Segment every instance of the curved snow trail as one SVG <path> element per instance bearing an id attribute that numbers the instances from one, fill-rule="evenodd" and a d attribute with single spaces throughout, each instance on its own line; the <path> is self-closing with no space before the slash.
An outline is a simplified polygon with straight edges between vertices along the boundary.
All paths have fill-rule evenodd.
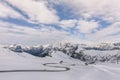
<path id="1" fill-rule="evenodd" d="M 65 70 L 56 70 L 60 72 L 63 71 L 67 71 L 71 69 L 67 67 L 57 66 L 53 66 L 48 64 L 59 64 L 57 63 L 46 63 L 42 65 L 44 65 L 44 66 L 57 68 L 63 68 Z"/>
<path id="2" fill-rule="evenodd" d="M 42 65 L 44 65 L 44 66 L 57 68 L 61 68 L 61 70 L 49 70 L 45 69 L 41 70 L 40 69 L 32 70 L 0 70 L 0 73 L 5 73 L 18 72 L 61 72 L 70 70 L 71 69 L 67 67 L 57 66 L 52 66 L 54 65 L 53 64 L 57 64 L 59 63 L 46 63 Z M 52 64 L 53 65 L 49 65 L 51 64 Z"/>

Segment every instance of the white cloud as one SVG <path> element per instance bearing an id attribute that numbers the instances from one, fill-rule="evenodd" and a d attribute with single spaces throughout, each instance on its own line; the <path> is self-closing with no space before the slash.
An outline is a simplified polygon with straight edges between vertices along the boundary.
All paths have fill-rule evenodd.
<path id="1" fill-rule="evenodd" d="M 59 0 L 55 1 L 57 0 L 53 0 L 51 1 L 57 4 L 59 3 L 60 4 L 65 4 L 73 9 L 74 9 L 74 13 L 80 16 L 78 17 L 81 18 L 81 16 L 85 19 L 89 19 L 95 17 L 97 17 L 101 19 L 109 22 L 113 22 L 120 21 L 120 13 L 119 15 L 120 9 L 120 1 L 118 0 L 101 0 L 103 1 L 99 0 Z"/>
<path id="2" fill-rule="evenodd" d="M 31 45 L 34 44 L 32 45 L 39 44 L 46 44 L 50 43 L 59 42 L 63 40 L 67 37 L 68 37 L 69 33 L 63 31 L 59 31 L 53 28 L 48 28 L 47 26 L 43 28 L 39 29 L 37 29 L 26 27 L 19 26 L 12 24 L 11 24 L 4 22 L 0 22 L 0 43 L 7 44 L 11 44 L 18 43 Z"/>
<path id="3" fill-rule="evenodd" d="M 84 14 L 86 13 L 90 15 L 92 19 L 93 16 L 94 17 L 98 17 L 106 21 L 113 22 L 120 21 L 120 13 L 119 15 L 120 9 L 120 4 L 119 6 L 120 2 L 120 1 L 116 0 L 106 0 L 102 1 L 98 0 L 91 0 L 90 2 L 87 0 L 78 0 L 80 1 L 77 0 L 79 4 L 78 5 L 80 5 L 80 4 L 84 6 L 82 7 L 86 7 L 82 9 L 84 10 L 83 11 L 79 13 L 83 15 L 83 17 L 85 17 Z"/>
<path id="4" fill-rule="evenodd" d="M 58 22 L 59 18 L 56 14 L 55 10 L 47 7 L 47 5 L 44 1 L 40 0 L 42 1 L 27 0 L 7 0 L 11 3 L 13 4 L 11 5 L 14 5 L 21 10 L 26 13 L 29 17 L 31 21 L 35 21 L 39 23 L 43 23 L 47 24 L 56 23 Z"/>
<path id="5" fill-rule="evenodd" d="M 100 38 L 103 37 L 109 36 L 113 34 L 115 34 L 119 32 L 120 32 L 120 22 L 117 22 L 115 23 L 110 26 L 108 26 L 108 27 L 103 29 L 99 31 L 94 34 L 93 35 Z"/>
<path id="6" fill-rule="evenodd" d="M 96 41 L 102 41 L 100 42 L 105 41 L 116 41 L 114 40 L 119 41 L 120 39 L 120 37 L 118 37 L 120 33 L 120 22 L 117 22 L 115 23 L 110 26 L 108 26 L 108 27 L 96 32 L 96 33 L 91 34 L 87 35 L 88 38 Z"/>
<path id="7" fill-rule="evenodd" d="M 85 33 L 85 37 L 89 40 L 98 42 L 98 41 L 102 42 L 107 41 L 119 41 L 120 39 L 120 35 L 119 37 L 120 31 L 119 23 L 120 21 L 120 13 L 119 15 L 120 9 L 120 1 L 118 0 L 102 0 L 104 1 L 98 0 L 73 0 L 75 1 L 71 0 L 59 0 L 59 4 L 67 4 L 67 6 L 72 6 L 71 8 L 73 9 L 75 14 L 80 16 L 77 17 L 80 19 L 81 19 L 78 24 L 77 28 L 81 33 Z M 111 23 L 111 26 L 107 26 L 107 24 L 105 27 L 104 21 L 106 23 L 107 21 L 107 23 Z M 98 26 L 104 26 L 103 29 L 101 27 L 101 31 L 95 29 L 100 27 Z M 89 21 L 90 19 L 94 20 L 96 17 L 98 20 L 98 22 L 93 21 Z M 104 22 L 100 23 L 101 19 Z M 94 31 L 94 33 L 90 33 L 93 31 Z M 56 0 L 52 0 L 54 1 Z"/>
<path id="8" fill-rule="evenodd" d="M 76 35 L 73 35 L 68 32 L 60 30 L 57 30 L 49 26 L 45 26 L 39 29 L 34 29 L 27 26 L 26 27 L 20 26 L 10 23 L 8 23 L 0 21 L 0 43 L 13 43 L 32 44 L 42 44 L 58 42 L 64 41 L 67 42 L 67 41 L 79 43 L 85 42 L 85 43 L 93 41 L 98 42 L 98 41 L 102 42 L 107 41 L 119 41 L 120 39 L 120 14 L 119 15 L 120 9 L 120 1 L 116 0 L 102 0 L 104 1 L 96 0 L 89 0 L 91 1 L 85 0 L 36 0 L 7 0 L 9 3 L 15 6 L 21 10 L 26 14 L 30 17 L 29 18 L 27 21 L 40 23 L 49 24 L 58 24 L 58 26 L 60 26 L 65 29 L 74 28 L 78 30 L 79 32 L 76 31 Z M 60 21 L 59 18 L 56 13 L 58 13 L 52 8 L 48 7 L 49 5 L 50 4 L 45 1 L 49 1 L 52 2 L 56 4 L 64 4 L 69 7 L 72 8 L 73 13 L 76 13 L 73 15 L 77 15 L 77 21 L 75 16 L 75 19 L 64 20 Z M 0 3 L 0 16 L 1 18 L 5 18 L 10 17 L 20 19 L 24 19 L 22 15 L 14 10 L 6 4 Z M 97 30 L 100 26 L 105 25 L 100 22 L 101 21 L 101 20 L 109 23 L 110 21 L 111 25 L 112 26 L 107 26 L 100 30 Z M 79 37 L 82 36 L 83 36 L 86 38 L 82 39 Z M 99 18 L 98 21 L 94 20 L 95 18 Z M 82 33 L 84 33 L 84 35 L 81 34 Z M 80 35 L 78 37 L 79 33 Z M 92 41 L 87 41 L 90 40 Z"/>
<path id="9" fill-rule="evenodd" d="M 77 30 L 78 28 L 79 32 L 84 33 L 89 33 L 93 31 L 97 28 L 99 27 L 99 23 L 95 21 L 91 20 L 92 21 L 80 20 L 78 23 Z"/>
<path id="10" fill-rule="evenodd" d="M 1 2 L 0 3 L 0 17 L 3 18 L 11 17 L 14 18 L 23 18 L 20 14 L 13 10 L 8 6 L 5 4 Z"/>
<path id="11" fill-rule="evenodd" d="M 62 31 L 57 30 L 51 27 L 48 28 L 47 26 L 40 29 L 36 29 L 28 27 L 24 27 L 16 25 L 9 23 L 4 22 L 0 22 L 0 43 L 5 44 L 18 44 L 33 45 L 46 44 L 50 44 L 60 42 L 65 42 L 80 43 L 87 43 L 85 42 L 89 43 L 89 41 L 80 39 L 81 38 L 78 38 L 75 36 L 70 35 L 68 32 Z"/>
<path id="12" fill-rule="evenodd" d="M 69 20 L 63 20 L 59 22 L 61 23 L 59 23 L 61 27 L 66 28 L 71 28 L 75 27 L 75 26 L 77 22 L 77 20 L 71 20 L 73 19 Z"/>
<path id="13" fill-rule="evenodd" d="M 66 29 L 73 28 L 77 28 L 75 29 L 79 30 L 80 33 L 92 33 L 90 32 L 97 30 L 95 29 L 99 27 L 99 22 L 97 22 L 93 20 L 89 21 L 85 20 L 78 20 L 72 19 L 74 20 L 71 19 L 69 20 L 64 20 L 60 21 L 59 25 L 63 28 Z"/>

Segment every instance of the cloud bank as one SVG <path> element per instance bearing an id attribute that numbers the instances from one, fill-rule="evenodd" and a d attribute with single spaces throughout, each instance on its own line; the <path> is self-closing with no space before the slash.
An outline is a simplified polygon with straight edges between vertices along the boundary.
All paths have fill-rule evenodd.
<path id="1" fill-rule="evenodd" d="M 116 0 L 106 0 L 102 1 L 98 0 L 89 0 L 91 1 L 85 0 L 36 0 L 1 0 L 0 3 L 0 8 L 1 6 L 0 13 L 0 43 L 3 44 L 11 44 L 18 43 L 31 45 L 38 44 L 45 44 L 61 42 L 65 42 L 84 43 L 88 43 L 107 42 L 119 42 L 120 38 L 120 13 L 119 15 L 120 9 L 120 1 Z"/>

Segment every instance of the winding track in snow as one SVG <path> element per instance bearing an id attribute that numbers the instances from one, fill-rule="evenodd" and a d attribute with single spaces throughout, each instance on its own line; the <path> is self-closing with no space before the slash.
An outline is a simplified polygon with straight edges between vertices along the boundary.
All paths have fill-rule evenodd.
<path id="1" fill-rule="evenodd" d="M 57 63 L 46 63 L 42 65 L 49 67 L 59 68 L 60 69 L 61 67 L 61 70 L 51 70 L 45 69 L 41 70 L 43 69 L 39 70 L 41 69 L 31 70 L 0 70 L 0 73 L 5 73 L 18 72 L 61 72 L 70 70 L 70 68 L 68 67 L 58 66 L 54 66 L 55 64 L 59 64 Z M 52 64 L 52 65 L 51 66 L 51 64 Z M 72 67 L 72 64 L 71 65 Z"/>

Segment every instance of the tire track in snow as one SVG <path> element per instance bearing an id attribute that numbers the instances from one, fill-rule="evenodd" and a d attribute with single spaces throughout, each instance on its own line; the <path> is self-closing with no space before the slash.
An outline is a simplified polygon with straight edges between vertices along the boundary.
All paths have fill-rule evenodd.
<path id="1" fill-rule="evenodd" d="M 42 69 L 40 70 L 40 69 L 36 69 L 35 70 L 33 69 L 33 70 L 30 69 L 30 70 L 28 69 L 27 70 L 0 70 L 0 73 L 11 73 L 11 72 L 63 72 L 63 71 L 67 71 L 71 69 L 69 67 L 62 67 L 62 66 L 54 66 L 54 64 L 58 64 L 58 63 L 46 63 L 42 65 L 47 66 L 47 67 L 59 68 L 59 70 L 48 70 L 48 69 L 43 69 L 43 70 Z M 51 64 L 52 64 L 52 65 Z M 61 69 L 61 70 L 60 70 Z"/>

